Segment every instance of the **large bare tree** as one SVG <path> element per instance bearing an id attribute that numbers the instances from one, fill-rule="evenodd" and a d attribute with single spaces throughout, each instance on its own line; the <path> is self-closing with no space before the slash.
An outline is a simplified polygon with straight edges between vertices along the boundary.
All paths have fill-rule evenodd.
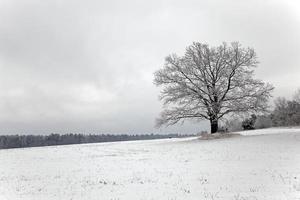
<path id="1" fill-rule="evenodd" d="M 243 48 L 238 42 L 234 42 L 229 45 L 225 43 L 217 47 L 211 47 L 207 44 L 195 43 L 186 48 L 185 56 L 180 57 L 175 54 L 166 57 L 165 64 L 163 68 L 155 72 L 155 76 L 154 83 L 158 86 L 162 86 L 160 98 L 164 104 L 164 109 L 160 117 L 157 121 L 157 126 L 166 125 L 171 125 L 183 120 L 193 118 L 209 120 L 211 125 L 211 133 L 218 132 L 218 121 L 226 115 L 238 113 L 261 112 L 267 110 L 267 101 L 274 86 L 253 78 L 254 74 L 253 68 L 258 64 L 255 51 L 251 48 Z"/>

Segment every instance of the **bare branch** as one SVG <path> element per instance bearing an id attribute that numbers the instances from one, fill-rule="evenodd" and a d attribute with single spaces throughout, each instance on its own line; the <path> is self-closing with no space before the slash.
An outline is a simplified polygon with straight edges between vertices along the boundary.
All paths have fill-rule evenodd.
<path id="1" fill-rule="evenodd" d="M 179 57 L 175 54 L 167 57 L 164 67 L 156 72 L 154 82 L 158 86 L 163 86 L 161 93 L 160 98 L 164 103 L 166 109 L 162 113 L 160 119 L 157 121 L 158 125 L 167 125 L 174 124 L 185 119 L 194 118 L 206 119 L 210 120 L 219 119 L 230 113 L 253 112 L 261 112 L 267 109 L 267 101 L 274 87 L 261 81 L 253 78 L 253 69 L 258 63 L 255 52 L 252 48 L 243 48 L 238 42 L 234 42 L 229 45 L 225 43 L 217 47 L 209 47 L 207 44 L 195 43 L 188 47 L 184 56 Z"/>

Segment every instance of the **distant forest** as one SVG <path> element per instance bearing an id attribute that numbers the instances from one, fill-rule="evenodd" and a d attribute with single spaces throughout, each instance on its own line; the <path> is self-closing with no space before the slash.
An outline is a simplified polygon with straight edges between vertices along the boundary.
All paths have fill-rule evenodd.
<path id="1" fill-rule="evenodd" d="M 94 135 L 88 134 L 90 135 L 80 134 L 66 134 L 62 135 L 58 134 L 52 134 L 48 135 L 6 135 L 0 136 L 0 149 L 16 148 L 33 147 L 45 146 L 60 145 L 76 144 L 91 143 L 98 143 L 107 142 L 122 141 L 145 140 L 159 139 L 168 138 L 180 138 L 185 137 L 194 136 L 196 135 L 191 135 L 169 134 L 165 135 L 155 134 L 133 135 L 128 135 L 124 134 L 120 135 L 113 135 L 109 134 L 101 135 Z"/>

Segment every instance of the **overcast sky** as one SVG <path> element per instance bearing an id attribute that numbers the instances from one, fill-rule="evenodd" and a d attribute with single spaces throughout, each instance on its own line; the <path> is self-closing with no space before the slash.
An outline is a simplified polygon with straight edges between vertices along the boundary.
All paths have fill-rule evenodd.
<path id="1" fill-rule="evenodd" d="M 145 1 L 139 0 L 80 0 L 0 0 L 0 133 L 49 133 L 54 132 L 125 133 L 178 132 L 196 132 L 207 127 L 205 123 L 187 124 L 169 129 L 154 129 L 154 122 L 161 109 L 161 104 L 158 100 L 159 89 L 153 85 L 153 72 L 163 66 L 164 58 L 171 53 L 182 54 L 187 46 L 194 41 L 217 45 L 224 41 L 240 41 L 243 46 L 253 47 L 257 52 L 260 63 L 256 71 L 257 77 L 273 84 L 276 88 L 273 95 L 291 97 L 300 84 L 300 4 L 298 0 L 247 0 L 150 0 Z"/>

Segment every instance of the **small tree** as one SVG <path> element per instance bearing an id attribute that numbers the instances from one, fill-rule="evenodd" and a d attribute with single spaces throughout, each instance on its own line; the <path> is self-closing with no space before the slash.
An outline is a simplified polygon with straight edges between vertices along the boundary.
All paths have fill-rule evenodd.
<path id="1" fill-rule="evenodd" d="M 157 122 L 157 126 L 166 125 L 171 125 L 183 120 L 193 118 L 210 120 L 212 134 L 218 131 L 218 120 L 229 114 L 237 113 L 258 112 L 265 111 L 267 107 L 267 101 L 273 88 L 272 86 L 261 81 L 253 78 L 253 68 L 258 64 L 255 52 L 252 48 L 242 48 L 239 43 L 235 42 L 228 45 L 225 43 L 217 47 L 209 47 L 207 44 L 195 43 L 188 47 L 184 56 L 180 57 L 174 54 L 167 57 L 164 67 L 156 72 L 154 82 L 158 86 L 163 86 L 160 97 L 164 104 L 165 108 Z"/>

